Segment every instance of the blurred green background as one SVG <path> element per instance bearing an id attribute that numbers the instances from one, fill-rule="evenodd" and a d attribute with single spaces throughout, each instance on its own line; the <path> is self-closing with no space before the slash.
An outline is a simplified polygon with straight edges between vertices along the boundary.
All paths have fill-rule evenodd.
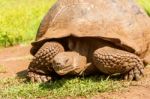
<path id="1" fill-rule="evenodd" d="M 54 4 L 56 0 L 0 0 L 0 46 L 11 46 L 16 44 L 27 43 L 32 42 L 30 41 L 34 40 L 35 36 L 36 33 L 41 20 L 50 7 Z"/>
<path id="2" fill-rule="evenodd" d="M 18 44 L 27 43 L 27 44 L 34 40 L 40 22 L 45 14 L 48 10 L 56 1 L 57 0 L 0 0 L 0 46 L 5 46 L 3 47 L 12 46 Z M 136 0 L 147 12 L 150 16 L 150 0 Z"/>

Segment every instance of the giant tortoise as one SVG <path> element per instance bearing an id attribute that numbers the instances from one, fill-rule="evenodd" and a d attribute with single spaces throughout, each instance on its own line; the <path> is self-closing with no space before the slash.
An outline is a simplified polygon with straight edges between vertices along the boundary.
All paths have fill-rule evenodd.
<path id="1" fill-rule="evenodd" d="M 150 20 L 147 14 L 132 0 L 58 0 L 54 6 L 50 9 L 42 21 L 38 30 L 36 38 L 36 41 L 32 43 L 31 53 L 34 57 L 28 68 L 28 76 L 32 82 L 45 82 L 53 79 L 53 77 L 62 77 L 66 75 L 76 76 L 89 75 L 101 72 L 102 73 L 110 75 L 118 73 L 128 80 L 139 80 L 143 75 L 144 71 L 144 65 L 150 63 L 149 52 L 150 52 L 149 45 L 150 24 Z"/>

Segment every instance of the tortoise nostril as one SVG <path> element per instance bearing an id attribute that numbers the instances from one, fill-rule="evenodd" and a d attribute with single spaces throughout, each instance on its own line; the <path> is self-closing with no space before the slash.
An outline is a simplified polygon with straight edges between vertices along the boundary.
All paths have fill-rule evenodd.
<path id="1" fill-rule="evenodd" d="M 69 61 L 69 59 L 66 59 L 65 62 L 66 65 Z"/>
<path id="2" fill-rule="evenodd" d="M 56 63 L 57 66 L 61 65 L 59 64 L 61 63 Z"/>

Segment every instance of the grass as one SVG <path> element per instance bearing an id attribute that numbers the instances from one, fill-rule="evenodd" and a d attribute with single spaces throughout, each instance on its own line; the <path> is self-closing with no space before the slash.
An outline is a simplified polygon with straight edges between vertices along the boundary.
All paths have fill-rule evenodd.
<path id="1" fill-rule="evenodd" d="M 149 16 L 150 14 L 150 0 L 137 0 L 138 3 L 145 9 Z"/>
<path id="2" fill-rule="evenodd" d="M 45 14 L 52 5 L 56 0 L 0 0 L 0 46 L 10 46 L 21 43 L 27 42 L 31 42 L 35 37 L 36 32 L 40 23 L 40 22 Z"/>
<path id="3" fill-rule="evenodd" d="M 79 97 L 77 96 L 91 97 L 91 96 L 100 92 L 108 92 L 120 90 L 121 88 L 125 87 L 121 81 L 114 80 L 107 78 L 95 76 L 91 76 L 93 77 L 81 78 L 66 78 L 45 84 L 35 83 L 26 82 L 24 79 L 17 79 L 19 78 L 13 79 L 15 78 L 8 79 L 4 79 L 0 80 L 0 97 L 1 99 L 6 98 L 17 99 L 17 98 L 21 99 L 23 98 L 27 99 L 46 98 L 50 99 L 66 97 Z"/>

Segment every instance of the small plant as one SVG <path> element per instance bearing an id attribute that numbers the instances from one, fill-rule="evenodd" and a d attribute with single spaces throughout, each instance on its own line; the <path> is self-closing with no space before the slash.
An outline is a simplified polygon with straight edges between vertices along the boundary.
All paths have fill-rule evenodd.
<path id="1" fill-rule="evenodd" d="M 2 65 L 0 65 L 0 73 L 6 73 L 6 68 Z"/>

